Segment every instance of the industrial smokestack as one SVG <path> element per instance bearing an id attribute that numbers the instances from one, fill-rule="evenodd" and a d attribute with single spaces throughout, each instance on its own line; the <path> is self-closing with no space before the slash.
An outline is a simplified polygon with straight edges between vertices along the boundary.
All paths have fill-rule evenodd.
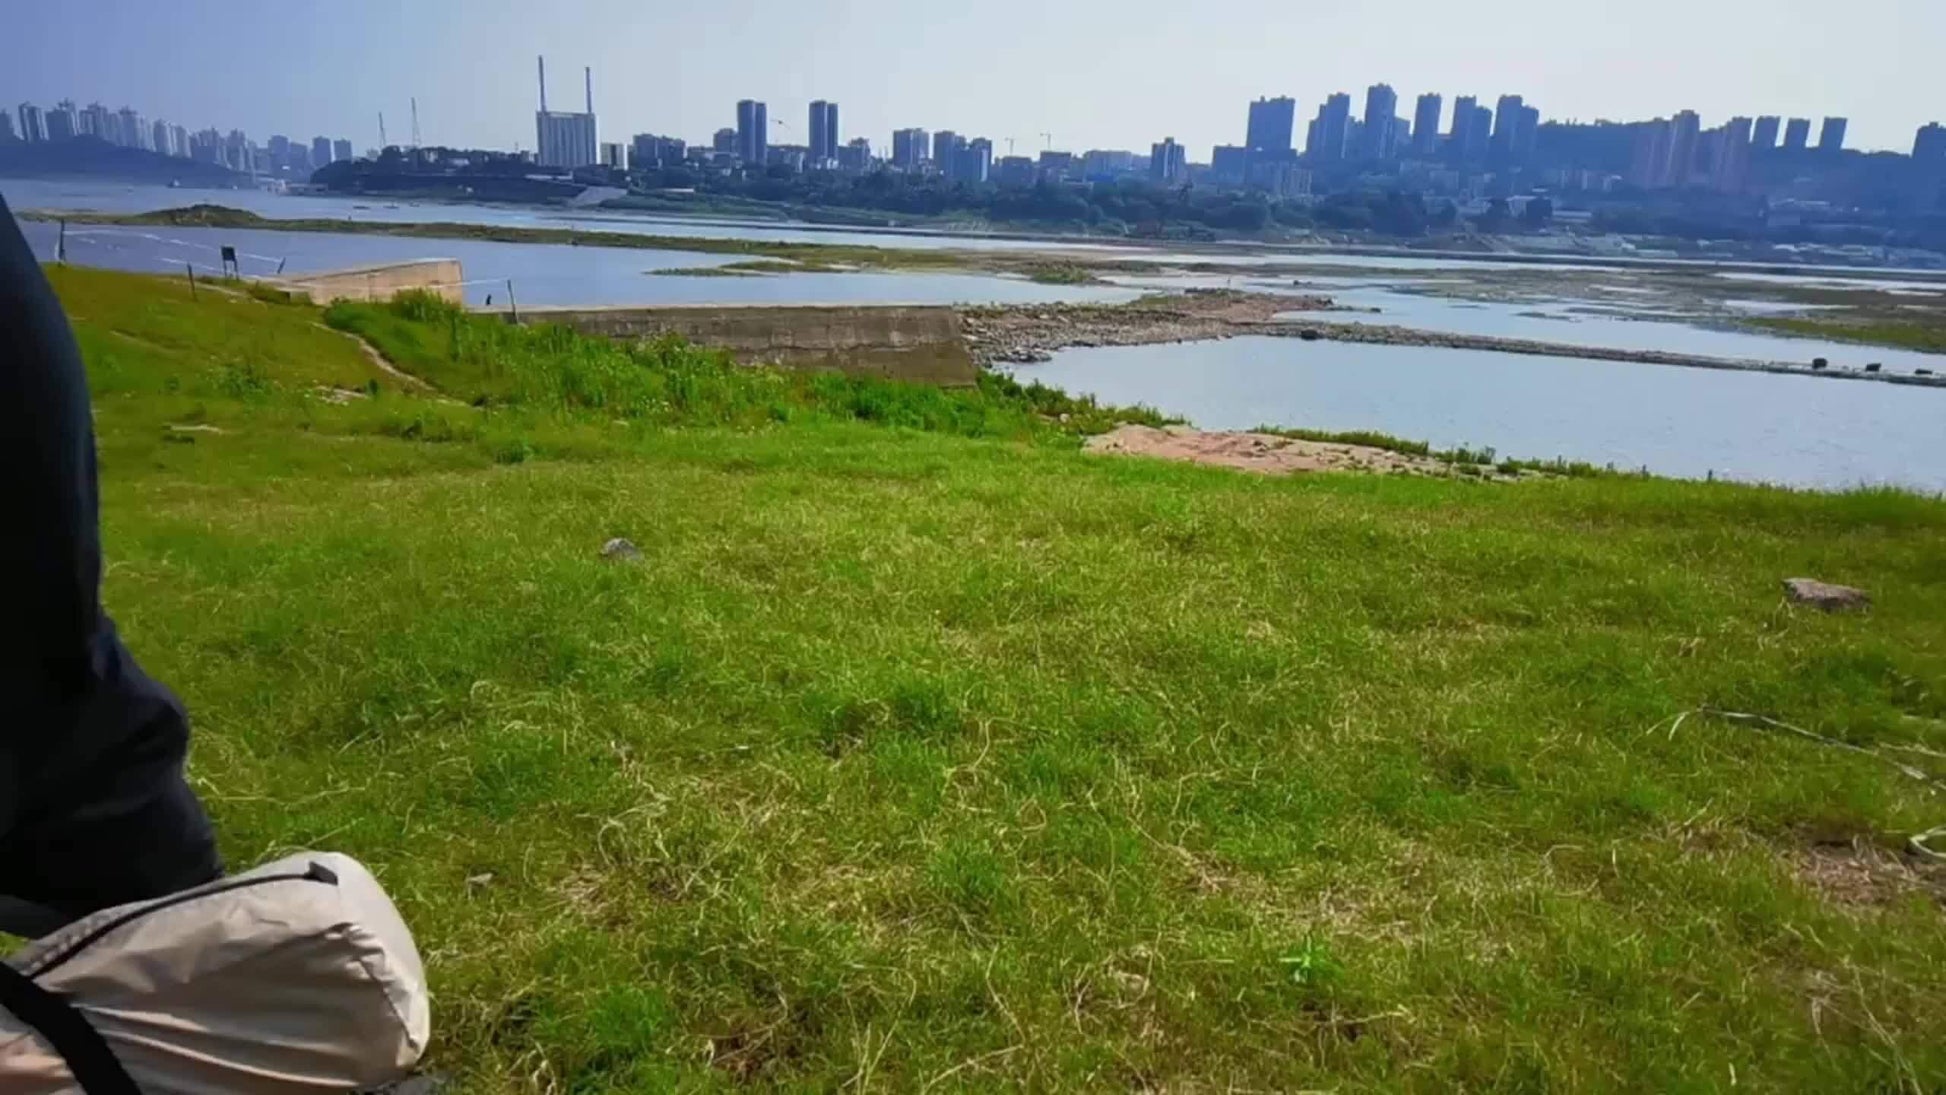
<path id="1" fill-rule="evenodd" d="M 589 115 L 593 115 L 592 96 L 592 71 L 591 66 L 584 68 L 584 74 L 586 93 L 586 111 Z"/>
<path id="2" fill-rule="evenodd" d="M 544 56 L 537 56 L 539 79 L 539 88 L 540 110 L 543 114 L 547 112 L 545 78 L 545 65 Z"/>

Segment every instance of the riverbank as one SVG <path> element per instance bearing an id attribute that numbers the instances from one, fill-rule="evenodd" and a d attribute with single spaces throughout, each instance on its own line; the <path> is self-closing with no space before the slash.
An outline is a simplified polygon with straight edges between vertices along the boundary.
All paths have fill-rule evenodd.
<path id="1" fill-rule="evenodd" d="M 1329 308 L 1331 299 L 1322 296 L 1298 297 L 1225 290 L 1196 290 L 1183 293 L 1155 294 L 1121 305 L 1073 305 L 967 306 L 959 308 L 964 338 L 976 362 L 982 364 L 1043 362 L 1058 350 L 1074 347 L 1147 345 L 1223 338 L 1245 333 L 1257 333 L 1275 325 L 1272 318 L 1281 313 Z"/>
<path id="2" fill-rule="evenodd" d="M 1100 256 L 1062 255 L 1057 259 L 1035 251 L 962 250 L 945 248 L 887 248 L 865 245 L 646 234 L 623 231 L 446 222 L 406 222 L 316 218 L 281 219 L 223 206 L 200 205 L 135 214 L 20 212 L 24 219 L 63 220 L 69 223 L 137 227 L 225 228 L 578 246 L 733 255 L 793 262 L 809 270 L 960 271 L 995 273 L 1060 284 L 1087 283 L 1098 275 L 1115 273 L 1151 274 L 1161 268 L 1157 263 Z"/>
<path id="3" fill-rule="evenodd" d="M 101 451 L 105 602 L 143 665 L 184 699 L 195 727 L 190 774 L 236 867 L 281 848 L 326 846 L 371 865 L 415 931 L 438 1005 L 429 1067 L 465 1092 L 786 1089 L 1442 1090 L 1504 1086 L 1685 1090 L 1739 1083 L 1785 1090 L 1897 1089 L 1946 1069 L 1946 876 L 1907 840 L 1943 820 L 1929 782 L 1946 747 L 1946 504 L 1894 491 L 1827 493 L 1618 477 L 1482 484 L 1463 477 L 1321 473 L 1278 478 L 1083 453 L 1055 403 L 718 366 L 689 352 L 642 351 L 385 311 L 371 337 L 440 394 L 414 394 L 311 308 L 96 270 L 54 269 L 89 367 Z M 1870 612 L 1830 615 L 1785 604 L 1779 582 L 1800 575 L 1867 588 Z M 1847 747 L 1712 714 L 1731 705 Z"/>
<path id="4" fill-rule="evenodd" d="M 1884 370 L 1833 369 L 1813 363 L 1724 358 L 1670 351 L 1629 349 L 1435 331 L 1381 324 L 1333 322 L 1331 297 L 1278 295 L 1229 290 L 1193 290 L 1185 293 L 1155 295 L 1122 305 L 1019 305 L 960 308 L 968 350 L 981 365 L 1041 363 L 1060 350 L 1081 347 L 1153 345 L 1238 337 L 1248 335 L 1310 340 L 1434 347 L 1714 369 L 1765 372 L 1936 387 L 1946 386 L 1946 376 Z"/>

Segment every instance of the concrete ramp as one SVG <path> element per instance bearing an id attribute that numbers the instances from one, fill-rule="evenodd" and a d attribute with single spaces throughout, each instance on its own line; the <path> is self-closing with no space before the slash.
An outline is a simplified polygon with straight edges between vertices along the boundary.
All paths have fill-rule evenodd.
<path id="1" fill-rule="evenodd" d="M 403 290 L 422 290 L 431 292 L 451 303 L 463 305 L 462 268 L 458 259 L 427 259 L 308 274 L 297 274 L 261 279 L 264 283 L 289 291 L 306 295 L 315 303 L 322 305 L 344 300 L 384 302 Z"/>
<path id="2" fill-rule="evenodd" d="M 636 341 L 674 334 L 697 344 L 727 349 L 742 361 L 798 368 L 823 369 L 949 386 L 975 384 L 978 370 L 963 340 L 957 311 L 949 307 L 885 306 L 685 306 L 576 309 L 521 309 L 523 323 L 559 323 L 586 334 Z"/>

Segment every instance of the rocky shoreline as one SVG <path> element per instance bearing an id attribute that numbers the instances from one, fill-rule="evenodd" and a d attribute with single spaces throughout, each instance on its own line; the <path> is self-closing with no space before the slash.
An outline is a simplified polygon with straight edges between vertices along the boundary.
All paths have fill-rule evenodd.
<path id="1" fill-rule="evenodd" d="M 1050 304 L 961 307 L 961 328 L 970 354 L 978 365 L 1042 363 L 1059 350 L 1080 347 L 1148 345 L 1256 336 L 1489 351 L 1725 370 L 1749 371 L 1872 381 L 1919 386 L 1946 387 L 1946 375 L 1835 370 L 1812 363 L 1722 358 L 1671 351 L 1627 349 L 1423 330 L 1391 325 L 1334 322 L 1330 317 L 1334 302 L 1325 296 L 1288 296 L 1229 290 L 1193 290 L 1182 294 L 1148 297 L 1123 305 Z M 1292 312 L 1319 312 L 1315 318 L 1276 319 Z"/>
<path id="2" fill-rule="evenodd" d="M 959 310 L 963 336 L 975 361 L 983 366 L 999 363 L 1029 364 L 1047 361 L 1055 351 L 1077 347 L 1143 345 L 1221 339 L 1243 334 L 1269 334 L 1293 324 L 1272 318 L 1281 313 L 1324 310 L 1333 306 L 1329 297 L 1318 296 L 1299 297 L 1226 290 L 1193 290 L 1184 293 L 1145 297 L 1131 303 L 1114 305 L 1061 304 L 964 307 Z"/>

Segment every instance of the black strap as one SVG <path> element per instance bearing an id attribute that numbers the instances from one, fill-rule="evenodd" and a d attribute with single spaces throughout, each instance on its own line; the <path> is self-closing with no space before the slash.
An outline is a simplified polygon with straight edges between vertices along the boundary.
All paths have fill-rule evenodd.
<path id="1" fill-rule="evenodd" d="M 98 1031 L 63 997 L 46 989 L 5 962 L 0 962 L 0 1005 L 31 1027 L 58 1052 L 86 1095 L 141 1095 L 139 1090 Z"/>

